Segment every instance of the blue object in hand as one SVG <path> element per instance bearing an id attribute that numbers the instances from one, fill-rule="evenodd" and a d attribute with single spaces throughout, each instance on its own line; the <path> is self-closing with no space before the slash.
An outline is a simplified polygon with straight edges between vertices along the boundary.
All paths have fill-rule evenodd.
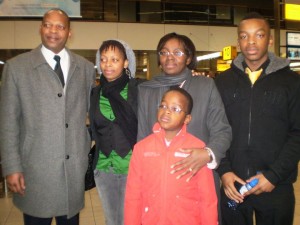
<path id="1" fill-rule="evenodd" d="M 243 195 L 248 191 L 250 190 L 257 185 L 259 180 L 256 178 L 250 181 L 251 182 L 244 184 L 246 185 L 241 186 L 239 190 L 239 193 Z M 238 203 L 233 200 L 229 200 L 227 203 L 229 208 L 233 209 L 231 210 L 236 210 L 237 208 L 240 204 L 241 203 Z"/>

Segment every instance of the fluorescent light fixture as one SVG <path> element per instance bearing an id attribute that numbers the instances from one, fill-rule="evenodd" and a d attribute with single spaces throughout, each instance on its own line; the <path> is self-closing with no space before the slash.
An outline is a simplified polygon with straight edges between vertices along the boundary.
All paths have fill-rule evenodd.
<path id="1" fill-rule="evenodd" d="M 300 62 L 292 62 L 291 64 L 290 62 L 290 67 L 299 67 L 300 66 Z"/>
<path id="2" fill-rule="evenodd" d="M 294 67 L 296 68 L 291 68 L 291 70 L 298 72 L 299 71 L 300 73 L 300 68 Z"/>
<path id="3" fill-rule="evenodd" d="M 214 52 L 216 53 L 206 54 L 208 55 L 199 56 L 197 57 L 197 61 L 205 60 L 210 59 L 217 58 L 221 56 L 222 56 L 222 52 Z"/>

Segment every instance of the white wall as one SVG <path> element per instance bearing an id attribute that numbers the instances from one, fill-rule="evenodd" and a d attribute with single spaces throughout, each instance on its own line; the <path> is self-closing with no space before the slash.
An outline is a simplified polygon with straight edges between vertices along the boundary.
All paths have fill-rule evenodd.
<path id="1" fill-rule="evenodd" d="M 187 25 L 150 24 L 128 23 L 89 22 L 88 22 L 80 22 L 72 21 L 72 36 L 68 43 L 68 47 L 72 49 L 97 49 L 104 39 L 115 38 L 121 39 L 129 43 L 134 50 L 155 50 L 159 40 L 165 33 L 174 32 L 187 35 L 195 43 L 197 51 L 221 51 L 223 47 L 231 45 L 236 45 L 237 39 L 236 27 L 205 26 Z M 37 21 L 0 21 L 0 49 L 30 49 L 34 48 L 40 43 L 39 28 L 41 22 Z M 281 45 L 285 45 L 286 36 L 285 35 L 285 30 L 282 30 L 280 39 Z M 271 46 L 271 51 L 274 51 Z M 280 51 L 286 51 L 284 49 Z"/>

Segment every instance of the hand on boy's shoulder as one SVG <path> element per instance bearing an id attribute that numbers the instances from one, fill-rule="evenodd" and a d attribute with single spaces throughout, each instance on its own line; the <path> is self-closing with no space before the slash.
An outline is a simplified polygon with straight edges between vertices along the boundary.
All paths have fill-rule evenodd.
<path id="1" fill-rule="evenodd" d="M 206 166 L 208 162 L 209 163 L 210 159 L 208 154 L 206 150 L 203 148 L 193 148 L 189 149 L 179 149 L 179 151 L 185 153 L 189 153 L 189 156 L 179 161 L 171 166 L 171 174 L 178 173 L 180 174 L 175 178 L 179 179 L 186 175 L 188 176 L 187 180 L 185 181 L 190 181 L 192 177 L 196 175 L 199 170 L 204 166 Z"/>

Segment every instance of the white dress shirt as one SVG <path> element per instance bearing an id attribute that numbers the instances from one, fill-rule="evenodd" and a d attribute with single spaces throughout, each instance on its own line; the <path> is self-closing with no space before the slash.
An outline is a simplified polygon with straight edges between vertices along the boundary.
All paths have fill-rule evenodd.
<path id="1" fill-rule="evenodd" d="M 41 50 L 41 51 L 47 62 L 54 71 L 54 67 L 55 68 L 57 62 L 54 60 L 54 56 L 57 55 L 59 55 L 61 59 L 60 60 L 61 67 L 63 72 L 65 84 L 64 88 L 64 90 L 67 85 L 67 80 L 70 64 L 70 58 L 68 53 L 65 49 L 65 48 L 57 54 L 54 54 L 51 50 L 47 49 L 43 44 Z"/>

